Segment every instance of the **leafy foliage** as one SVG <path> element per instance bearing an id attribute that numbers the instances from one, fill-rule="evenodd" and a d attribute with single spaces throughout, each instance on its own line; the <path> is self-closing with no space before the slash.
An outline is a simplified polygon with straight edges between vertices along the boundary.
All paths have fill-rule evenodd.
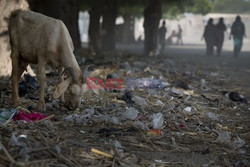
<path id="1" fill-rule="evenodd" d="M 220 13 L 250 13 L 250 1 L 248 0 L 213 0 L 212 6 L 214 11 Z"/>
<path id="2" fill-rule="evenodd" d="M 137 16 L 143 16 L 143 12 L 149 1 L 150 0 L 117 0 L 118 6 L 118 13 L 119 15 L 130 14 Z M 185 1 L 179 0 L 162 0 L 162 6 L 165 18 L 166 17 L 170 17 L 174 18 L 175 17 L 182 12 L 183 12 L 183 2 Z M 80 10 L 89 10 L 94 3 L 102 3 L 100 2 L 104 0 L 78 0 L 78 3 Z M 102 7 L 102 5 L 99 6 Z"/>
<path id="3" fill-rule="evenodd" d="M 203 14 L 203 15 L 208 13 L 212 11 L 212 4 L 211 0 L 186 0 L 185 5 L 184 3 L 185 11 L 188 12 L 189 12 L 197 14 Z"/>

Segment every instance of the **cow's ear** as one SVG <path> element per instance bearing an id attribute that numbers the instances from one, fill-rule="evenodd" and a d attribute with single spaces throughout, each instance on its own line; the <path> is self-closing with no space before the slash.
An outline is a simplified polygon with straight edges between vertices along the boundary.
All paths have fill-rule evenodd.
<path id="1" fill-rule="evenodd" d="M 85 84 L 82 84 L 81 93 L 82 97 L 84 94 L 85 93 L 86 93 L 88 89 L 87 86 L 86 82 Z"/>
<path id="2" fill-rule="evenodd" d="M 99 95 L 99 90 L 94 88 L 89 88 L 87 84 L 83 84 L 81 90 L 81 95 L 82 95 L 88 91 L 88 89 L 91 89 L 95 94 Z M 97 86 L 95 83 L 92 83 L 96 88 Z"/>
<path id="3" fill-rule="evenodd" d="M 55 91 L 53 95 L 53 98 L 58 99 L 68 88 L 72 81 L 72 79 L 70 76 L 69 78 L 63 81 L 57 85 Z"/>

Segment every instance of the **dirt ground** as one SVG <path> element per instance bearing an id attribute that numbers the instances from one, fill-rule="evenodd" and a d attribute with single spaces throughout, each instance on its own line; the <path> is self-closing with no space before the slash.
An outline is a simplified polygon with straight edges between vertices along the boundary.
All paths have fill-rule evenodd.
<path id="1" fill-rule="evenodd" d="M 145 166 L 201 166 L 205 167 L 212 166 L 250 166 L 250 108 L 249 103 L 233 101 L 228 97 L 226 93 L 235 92 L 244 95 L 246 99 L 250 100 L 250 51 L 244 51 L 238 58 L 234 58 L 230 50 L 226 50 L 221 56 L 208 57 L 204 55 L 204 46 L 200 45 L 168 46 L 163 54 L 155 58 L 143 56 L 139 54 L 140 47 L 133 49 L 133 53 L 123 52 L 108 53 L 99 58 L 85 57 L 85 52 L 79 52 L 78 61 L 83 66 L 87 64 L 97 64 L 92 70 L 101 69 L 102 73 L 98 77 L 124 78 L 129 77 L 153 79 L 160 79 L 164 82 L 157 88 L 148 88 L 125 91 L 127 84 L 123 84 L 124 90 L 100 90 L 99 96 L 89 90 L 86 94 L 80 108 L 76 110 L 70 110 L 58 102 L 52 99 L 52 95 L 57 78 L 51 72 L 47 79 L 47 94 L 46 98 L 47 108 L 46 115 L 54 115 L 53 119 L 36 122 L 11 121 L 5 125 L 0 125 L 0 166 L 8 166 L 12 164 L 16 166 L 119 166 L 127 167 Z M 34 90 L 21 99 L 22 106 L 16 110 L 27 110 L 31 112 L 36 112 L 38 92 Z M 7 78 L 1 88 L 1 99 L 0 108 L 11 108 L 11 89 Z M 158 118 L 159 128 L 154 128 L 153 114 L 160 113 L 163 123 Z M 17 138 L 21 135 L 26 135 L 20 142 Z M 134 112 L 129 116 L 127 115 L 132 107 Z M 126 48 L 120 48 L 121 52 Z"/>

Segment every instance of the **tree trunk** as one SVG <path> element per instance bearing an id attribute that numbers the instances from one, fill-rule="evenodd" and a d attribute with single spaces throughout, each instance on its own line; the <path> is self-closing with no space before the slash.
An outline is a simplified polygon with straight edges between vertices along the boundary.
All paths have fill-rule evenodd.
<path id="1" fill-rule="evenodd" d="M 29 2 L 31 10 L 41 13 L 54 18 L 62 20 L 68 29 L 74 44 L 75 49 L 76 48 L 80 48 L 81 47 L 79 29 L 78 24 L 78 20 L 79 10 L 77 6 L 77 0 L 29 0 Z"/>
<path id="2" fill-rule="evenodd" d="M 100 45 L 100 26 L 101 10 L 99 6 L 98 0 L 96 0 L 93 5 L 89 12 L 90 18 L 88 33 L 89 35 L 89 50 L 91 54 L 95 54 L 94 55 L 99 53 Z"/>
<path id="3" fill-rule="evenodd" d="M 10 55 L 10 47 L 8 31 L 8 22 L 6 18 L 8 18 L 10 17 L 10 13 L 13 11 L 20 9 L 24 10 L 28 8 L 28 3 L 24 0 L 18 0 L 20 1 L 14 0 L 0 0 L 0 61 L 0 77 L 7 76 L 11 75 L 12 67 Z"/>
<path id="4" fill-rule="evenodd" d="M 123 31 L 123 43 L 125 44 L 129 44 L 134 42 L 135 41 L 134 34 L 134 28 L 135 20 L 134 16 L 133 16 L 130 14 L 126 14 L 122 17 L 124 18 Z"/>
<path id="5" fill-rule="evenodd" d="M 117 2 L 117 0 L 111 0 L 103 2 L 103 13 L 102 32 L 102 50 L 105 51 L 111 51 L 115 50 L 115 24 L 118 11 Z"/>
<path id="6" fill-rule="evenodd" d="M 144 11 L 144 25 L 143 23 L 144 29 L 145 38 L 144 45 L 144 53 L 147 55 L 153 52 L 157 49 L 157 48 L 158 28 L 160 20 L 162 16 L 161 1 L 162 0 L 150 0 L 149 4 L 148 5 Z"/>

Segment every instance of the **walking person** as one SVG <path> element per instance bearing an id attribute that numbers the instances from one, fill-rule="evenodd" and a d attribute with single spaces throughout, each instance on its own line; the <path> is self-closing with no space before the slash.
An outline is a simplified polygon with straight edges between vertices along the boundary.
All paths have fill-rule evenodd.
<path id="1" fill-rule="evenodd" d="M 182 34 L 182 29 L 180 25 L 178 25 L 177 39 L 176 44 L 178 45 L 179 44 L 183 45 Z"/>
<path id="2" fill-rule="evenodd" d="M 234 55 L 236 58 L 239 54 L 241 50 L 243 43 L 243 37 L 246 37 L 245 30 L 245 26 L 243 22 L 241 21 L 241 17 L 239 16 L 237 16 L 236 19 L 233 24 L 231 28 L 231 34 L 229 38 L 230 40 L 232 35 L 233 36 L 234 46 Z"/>
<path id="3" fill-rule="evenodd" d="M 220 56 L 221 54 L 224 41 L 224 34 L 226 30 L 227 29 L 225 24 L 224 23 L 224 18 L 220 18 L 218 24 L 216 26 L 217 39 L 216 43 L 217 51 L 217 55 Z"/>
<path id="4" fill-rule="evenodd" d="M 213 24 L 213 20 L 211 17 L 208 21 L 207 25 L 205 27 L 203 35 L 201 39 L 201 41 L 204 37 L 206 44 L 206 54 L 209 56 L 213 55 L 214 49 L 214 47 L 216 43 L 217 38 L 216 29 L 215 25 Z"/>
<path id="5" fill-rule="evenodd" d="M 162 25 L 159 29 L 159 40 L 160 48 L 160 52 L 163 52 L 165 47 L 165 37 L 167 32 L 166 23 L 164 20 L 162 23 Z"/>

